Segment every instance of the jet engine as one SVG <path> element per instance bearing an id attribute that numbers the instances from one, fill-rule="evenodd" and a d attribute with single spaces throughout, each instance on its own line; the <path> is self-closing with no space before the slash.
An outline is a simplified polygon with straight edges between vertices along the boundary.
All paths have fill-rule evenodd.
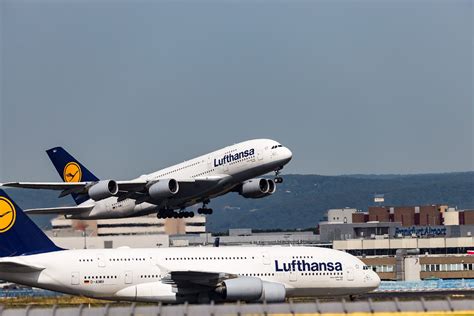
<path id="1" fill-rule="evenodd" d="M 163 199 L 168 198 L 178 193 L 179 189 L 179 184 L 177 183 L 179 182 L 174 179 L 163 179 L 153 184 L 148 188 L 148 192 L 151 198 L 155 200 L 159 200 Z"/>
<path id="2" fill-rule="evenodd" d="M 254 301 L 258 300 L 261 296 L 263 291 L 263 287 L 261 279 L 253 277 L 238 277 L 240 278 L 229 279 L 225 281 L 217 288 L 216 287 L 216 292 L 221 295 L 224 300 L 233 301 L 241 300 L 244 301 Z"/>
<path id="3" fill-rule="evenodd" d="M 279 283 L 263 281 L 263 291 L 262 295 L 259 300 L 259 301 L 263 302 L 265 301 L 269 303 L 284 302 L 285 300 L 286 294 L 286 290 L 284 285 Z"/>
<path id="4" fill-rule="evenodd" d="M 116 181 L 112 180 L 101 180 L 89 188 L 87 194 L 88 192 L 89 197 L 95 201 L 97 201 L 113 196 L 117 194 L 119 189 L 117 184 Z"/>
<path id="5" fill-rule="evenodd" d="M 243 183 L 240 190 L 239 194 L 246 198 L 261 198 L 273 194 L 276 190 L 276 185 L 274 181 L 269 179 L 258 178 L 256 179 L 252 179 L 247 181 Z"/>
<path id="6" fill-rule="evenodd" d="M 276 184 L 274 180 L 268 179 L 267 182 L 268 180 L 269 188 L 268 193 L 265 195 L 270 195 L 276 192 Z"/>
<path id="7" fill-rule="evenodd" d="M 254 277 L 241 277 L 225 280 L 215 291 L 226 301 L 236 301 L 240 300 L 245 301 L 256 301 L 277 302 L 281 302 L 285 300 L 286 290 L 283 284 L 271 282 L 263 281 L 261 279 Z"/>
<path id="8" fill-rule="evenodd" d="M 184 302 L 185 300 L 178 297 L 176 291 L 173 291 L 172 285 L 166 284 L 159 282 L 152 282 L 148 283 L 143 283 L 127 287 L 122 289 L 115 293 L 115 298 L 120 298 L 124 300 L 138 301 L 143 302 L 155 302 L 160 301 L 164 303 L 173 303 Z"/>

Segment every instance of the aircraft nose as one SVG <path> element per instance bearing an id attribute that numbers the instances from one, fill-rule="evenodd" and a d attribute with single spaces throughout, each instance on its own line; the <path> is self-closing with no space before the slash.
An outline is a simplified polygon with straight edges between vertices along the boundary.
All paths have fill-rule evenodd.
<path id="1" fill-rule="evenodd" d="M 292 158 L 292 153 L 288 148 L 284 147 L 283 149 L 282 147 L 282 151 L 281 155 L 283 159 L 286 162 L 284 163 L 288 163 Z"/>
<path id="2" fill-rule="evenodd" d="M 373 271 L 371 271 L 371 280 L 372 280 L 371 284 L 373 287 L 373 289 L 377 289 L 380 286 L 381 280 L 377 273 Z"/>

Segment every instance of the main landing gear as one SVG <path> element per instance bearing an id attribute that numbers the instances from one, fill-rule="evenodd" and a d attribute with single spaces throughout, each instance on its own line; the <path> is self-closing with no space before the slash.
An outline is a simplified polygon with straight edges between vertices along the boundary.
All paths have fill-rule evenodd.
<path id="1" fill-rule="evenodd" d="M 278 184 L 278 183 L 282 183 L 283 181 L 283 179 L 280 175 L 279 177 L 282 168 L 275 170 L 275 175 L 274 182 Z"/>
<path id="2" fill-rule="evenodd" d="M 214 211 L 210 208 L 208 208 L 206 207 L 209 202 L 210 204 L 210 200 L 205 200 L 202 207 L 198 209 L 198 214 L 202 214 L 211 215 L 213 212 Z"/>
<path id="3" fill-rule="evenodd" d="M 157 216 L 158 219 L 175 218 L 175 219 L 180 218 L 190 218 L 195 216 L 194 212 L 190 212 L 181 210 L 180 212 L 177 212 L 173 210 L 167 209 L 162 209 L 158 211 Z"/>

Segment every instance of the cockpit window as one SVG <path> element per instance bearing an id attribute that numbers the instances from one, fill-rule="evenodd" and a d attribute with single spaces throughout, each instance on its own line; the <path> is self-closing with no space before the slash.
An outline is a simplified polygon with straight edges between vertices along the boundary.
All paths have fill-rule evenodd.
<path id="1" fill-rule="evenodd" d="M 271 150 L 272 149 L 275 149 L 280 147 L 284 147 L 280 144 L 272 146 Z"/>
<path id="2" fill-rule="evenodd" d="M 370 270 L 370 267 L 368 266 L 363 266 L 363 270 Z"/>

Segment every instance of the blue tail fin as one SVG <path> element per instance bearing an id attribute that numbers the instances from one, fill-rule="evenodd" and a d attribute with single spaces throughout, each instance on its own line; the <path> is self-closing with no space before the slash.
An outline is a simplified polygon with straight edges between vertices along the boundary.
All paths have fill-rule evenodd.
<path id="1" fill-rule="evenodd" d="M 18 256 L 23 255 L 42 253 L 62 250 L 53 243 L 43 232 L 23 211 L 3 190 L 0 190 L 0 257 Z"/>
<path id="2" fill-rule="evenodd" d="M 61 147 L 57 147 L 46 150 L 46 152 L 51 160 L 60 176 L 64 182 L 90 182 L 99 181 L 99 179 L 93 174 L 76 159 L 72 156 L 65 150 Z M 75 200 L 76 204 L 80 204 L 84 202 L 90 198 L 85 195 L 72 194 L 73 199 Z"/>

